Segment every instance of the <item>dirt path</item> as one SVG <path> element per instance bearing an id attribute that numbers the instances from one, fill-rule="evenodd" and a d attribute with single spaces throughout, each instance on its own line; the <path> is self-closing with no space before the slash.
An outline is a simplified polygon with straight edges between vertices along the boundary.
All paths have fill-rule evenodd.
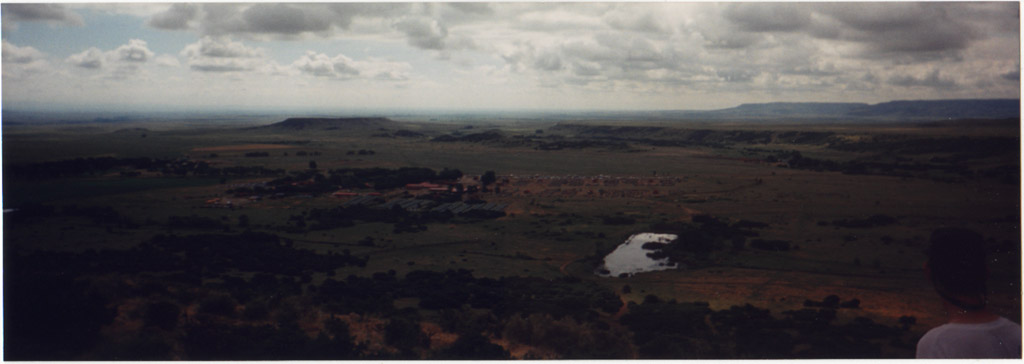
<path id="1" fill-rule="evenodd" d="M 572 276 L 566 271 L 567 266 L 574 262 L 578 260 L 579 259 L 575 257 L 564 263 L 559 267 L 559 271 L 563 274 L 567 276 Z"/>
<path id="2" fill-rule="evenodd" d="M 619 297 L 622 303 L 618 311 L 614 314 L 612 318 L 617 321 L 624 315 L 629 312 L 628 311 L 628 302 L 624 297 L 620 295 Z"/>

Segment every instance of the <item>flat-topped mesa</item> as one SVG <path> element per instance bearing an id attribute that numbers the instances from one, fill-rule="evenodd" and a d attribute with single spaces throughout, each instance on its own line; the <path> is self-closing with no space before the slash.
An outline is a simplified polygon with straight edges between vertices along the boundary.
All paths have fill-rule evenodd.
<path id="1" fill-rule="evenodd" d="M 347 118 L 289 118 L 283 121 L 265 126 L 268 128 L 274 128 L 298 130 L 307 129 L 320 129 L 327 130 L 357 127 L 361 128 L 390 126 L 396 122 L 387 118 L 381 117 L 351 117 Z"/>

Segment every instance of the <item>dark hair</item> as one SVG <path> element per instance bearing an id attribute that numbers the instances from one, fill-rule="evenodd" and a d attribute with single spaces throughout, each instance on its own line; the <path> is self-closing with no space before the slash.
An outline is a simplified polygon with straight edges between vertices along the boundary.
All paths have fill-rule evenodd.
<path id="1" fill-rule="evenodd" d="M 986 293 L 986 287 L 985 283 L 987 276 L 985 242 L 980 234 L 972 230 L 961 228 L 941 228 L 934 231 L 930 240 L 931 245 L 928 250 L 928 263 L 931 274 L 931 279 L 940 295 L 955 304 L 962 306 L 955 300 L 948 295 L 957 295 L 975 297 L 984 297 Z"/>

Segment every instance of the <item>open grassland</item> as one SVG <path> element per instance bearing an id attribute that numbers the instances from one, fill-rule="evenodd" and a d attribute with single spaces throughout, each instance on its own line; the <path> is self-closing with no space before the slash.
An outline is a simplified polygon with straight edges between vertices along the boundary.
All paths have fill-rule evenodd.
<path id="1" fill-rule="evenodd" d="M 650 295 L 680 302 L 706 302 L 712 311 L 750 304 L 779 315 L 830 295 L 862 302 L 856 310 L 838 310 L 837 322 L 852 322 L 860 316 L 894 327 L 903 315 L 917 318 L 901 340 L 912 340 L 943 319 L 937 300 L 921 270 L 929 233 L 940 226 L 964 226 L 981 232 L 992 247 L 990 298 L 993 310 L 1020 323 L 1020 214 L 1019 149 L 963 157 L 971 150 L 935 148 L 903 153 L 870 148 L 890 140 L 938 143 L 949 138 L 1004 138 L 1019 135 L 1018 127 L 1000 123 L 973 127 L 952 123 L 930 125 L 821 125 L 585 123 L 568 128 L 549 123 L 531 123 L 502 128 L 459 123 L 395 123 L 377 127 L 284 130 L 280 127 L 128 129 L 80 126 L 70 129 L 11 126 L 4 130 L 4 209 L 20 209 L 5 216 L 5 251 L 20 255 L 35 251 L 85 252 L 106 249 L 130 249 L 161 235 L 237 234 L 244 231 L 276 234 L 291 246 L 325 256 L 355 257 L 366 261 L 303 274 L 300 285 L 307 291 L 349 275 L 369 278 L 379 273 L 400 277 L 419 271 L 469 270 L 476 278 L 533 277 L 549 280 L 569 279 L 576 285 L 593 285 L 619 296 L 622 312 L 603 313 L 597 320 L 622 328 L 617 320 Z M 334 209 L 352 198 L 302 192 L 256 199 L 227 192 L 239 186 L 258 185 L 284 176 L 215 177 L 142 170 L 138 176 L 114 170 L 55 178 L 30 178 L 16 174 L 16 167 L 83 157 L 161 158 L 201 161 L 214 168 L 243 166 L 288 171 L 415 167 L 462 170 L 462 183 L 472 186 L 485 171 L 496 171 L 498 188 L 462 196 L 507 205 L 504 216 L 492 219 L 457 218 L 413 224 L 415 231 L 400 231 L 397 223 L 376 221 L 313 227 L 312 211 Z M 594 274 L 604 256 L 633 233 L 650 231 L 655 224 L 688 224 L 704 214 L 732 223 L 745 220 L 761 223 L 756 239 L 788 241 L 788 251 L 769 251 L 752 247 L 753 236 L 736 246 L 726 242 L 682 269 L 605 279 Z M 790 152 L 798 151 L 804 160 L 889 163 L 870 173 L 824 168 L 803 168 Z M 514 352 L 551 353 L 544 348 L 496 331 L 482 331 Z M 251 280 L 252 272 L 230 269 L 222 273 L 201 275 L 209 288 L 233 276 Z M 419 308 L 421 318 L 451 313 L 433 310 L 416 298 L 399 298 L 393 306 Z M 376 329 L 346 315 L 356 337 L 380 336 L 386 315 Z M 299 320 L 310 335 L 324 328 L 329 315 Z M 912 347 L 885 345 L 880 357 L 912 356 Z M 888 218 L 884 224 L 859 226 L 852 223 L 880 214 Z M 379 191 L 385 200 L 407 196 L 404 188 Z M 139 302 L 117 298 L 113 304 L 123 310 Z M 198 302 L 185 300 L 179 304 L 190 312 L 200 310 Z M 852 150 L 833 147 L 863 140 L 862 149 Z M 22 216 L 42 206 L 58 212 Z M 448 343 L 440 334 L 454 332 L 449 326 L 431 340 Z M 971 173 L 951 172 L 949 165 L 962 166 Z M 82 210 L 91 207 L 113 210 L 109 218 L 98 210 Z M 189 357 L 171 347 L 170 358 Z M 999 175 L 986 172 L 999 169 L 1017 172 Z M 141 318 L 118 317 L 136 325 Z M 627 128 L 605 135 L 607 128 Z M 374 192 L 362 185 L 358 193 Z"/>

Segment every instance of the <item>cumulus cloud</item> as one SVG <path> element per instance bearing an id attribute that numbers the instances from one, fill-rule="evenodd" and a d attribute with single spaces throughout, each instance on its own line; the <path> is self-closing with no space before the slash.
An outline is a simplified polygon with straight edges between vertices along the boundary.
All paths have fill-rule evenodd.
<path id="1" fill-rule="evenodd" d="M 80 53 L 74 54 L 67 58 L 68 62 L 78 67 L 89 69 L 98 69 L 103 68 L 105 56 L 104 52 L 94 47 L 92 47 Z"/>
<path id="2" fill-rule="evenodd" d="M 180 66 L 179 60 L 175 57 L 171 55 L 165 55 L 161 55 L 154 58 L 154 63 L 160 66 L 165 67 L 175 68 Z"/>
<path id="3" fill-rule="evenodd" d="M 946 52 L 964 50 L 972 41 L 980 39 L 975 27 L 968 19 L 957 17 L 948 4 L 937 3 L 840 3 L 819 5 L 822 13 L 838 21 L 841 31 L 837 38 L 858 42 L 867 46 L 865 54 L 874 56 L 892 53 Z"/>
<path id="4" fill-rule="evenodd" d="M 466 2 L 454 2 L 452 3 L 444 3 L 449 7 L 453 8 L 465 13 L 471 14 L 488 15 L 493 14 L 494 11 L 488 3 Z"/>
<path id="5" fill-rule="evenodd" d="M 778 3 L 735 3 L 728 6 L 724 12 L 725 17 L 744 31 L 759 32 L 796 31 L 810 24 L 811 18 L 811 13 L 806 4 Z"/>
<path id="6" fill-rule="evenodd" d="M 50 67 L 48 62 L 44 53 L 32 47 L 28 46 L 21 47 L 10 43 L 6 40 L 2 40 L 2 50 L 0 50 L 2 54 L 2 78 L 8 80 L 14 80 L 23 79 L 32 75 L 48 71 Z"/>
<path id="7" fill-rule="evenodd" d="M 1001 95 L 1019 93 L 1019 3 L 570 3 L 455 3 L 180 3 L 151 6 L 145 23 L 154 29 L 193 31 L 197 39 L 173 55 L 155 55 L 143 41 L 131 41 L 114 49 L 76 48 L 62 65 L 86 77 L 139 70 L 167 71 L 156 67 L 186 67 L 195 72 L 224 73 L 227 78 L 257 83 L 261 76 L 285 73 L 300 83 L 315 83 L 328 88 L 338 80 L 368 86 L 375 80 L 406 80 L 448 85 L 448 81 L 430 77 L 493 77 L 480 84 L 506 84 L 521 95 L 540 88 L 570 96 L 579 90 L 589 95 L 622 93 L 626 95 L 719 95 L 777 95 L 797 99 L 802 96 L 874 99 L 891 96 L 916 97 L 994 94 L 988 89 L 998 89 Z M 10 10 L 4 5 L 4 31 L 21 20 L 71 25 L 78 7 L 53 6 Z M 31 63 L 43 57 L 34 49 L 4 43 L 4 77 L 21 62 Z M 274 61 L 311 38 L 320 38 L 307 47 L 314 50 L 280 65 Z M 411 77 L 413 66 L 428 59 L 446 61 L 429 63 L 432 72 Z M 398 82 L 381 89 L 408 86 L 414 82 Z"/>
<path id="8" fill-rule="evenodd" d="M 408 79 L 408 71 L 412 68 L 408 63 L 387 61 L 377 59 L 355 60 L 342 54 L 331 57 L 325 54 L 309 51 L 293 63 L 292 67 L 305 74 L 319 77 L 335 79 L 350 79 L 361 78 L 390 81 L 404 80 Z"/>
<path id="9" fill-rule="evenodd" d="M 624 10 L 611 11 L 604 15 L 603 19 L 611 28 L 619 30 L 653 33 L 671 33 L 671 28 L 664 21 L 655 15 L 655 9 L 630 7 Z"/>
<path id="10" fill-rule="evenodd" d="M 889 79 L 888 82 L 891 85 L 905 87 L 921 87 L 941 89 L 949 89 L 957 86 L 956 82 L 954 81 L 940 76 L 940 72 L 938 70 L 934 70 L 923 77 L 917 77 L 910 75 L 896 76 Z"/>
<path id="11" fill-rule="evenodd" d="M 313 34 L 327 37 L 337 35 L 337 30 L 348 30 L 355 16 L 373 17 L 407 16 L 411 4 L 385 3 L 340 3 L 330 4 L 308 3 L 299 4 L 277 3 L 207 3 L 205 4 L 174 4 L 162 12 L 154 15 L 148 21 L 149 25 L 159 29 L 178 30 L 188 29 L 195 30 L 204 35 L 221 36 L 239 36 L 244 38 L 297 39 L 304 35 Z"/>
<path id="12" fill-rule="evenodd" d="M 180 55 L 186 59 L 190 68 L 197 71 L 206 72 L 228 72 L 249 71 L 257 69 L 268 63 L 264 58 L 264 51 L 258 48 L 249 47 L 242 43 L 234 41 L 227 37 L 217 37 L 205 36 L 197 42 L 185 46 Z"/>
<path id="13" fill-rule="evenodd" d="M 350 78 L 359 75 L 359 71 L 352 66 L 353 60 L 346 56 L 340 54 L 334 57 L 330 57 L 325 54 L 309 51 L 304 56 L 297 60 L 292 64 L 295 68 L 305 73 L 318 77 L 341 78 Z"/>
<path id="14" fill-rule="evenodd" d="M 256 33 L 269 33 L 289 35 L 294 35 L 306 32 L 321 32 L 329 29 L 332 22 L 330 13 L 312 11 L 281 3 L 274 4 L 257 4 L 245 10 L 242 15 L 249 31 Z"/>
<path id="15" fill-rule="evenodd" d="M 117 55 L 119 61 L 136 62 L 145 62 L 153 57 L 154 53 L 148 49 L 147 44 L 145 41 L 137 39 L 131 39 L 128 44 L 123 45 L 114 50 Z"/>
<path id="16" fill-rule="evenodd" d="M 415 47 L 423 49 L 440 50 L 445 48 L 445 39 L 448 34 L 447 28 L 433 19 L 425 18 L 408 18 L 400 21 L 395 24 L 395 28 L 404 33 L 408 38 L 408 43 Z"/>
<path id="17" fill-rule="evenodd" d="M 0 7 L 0 11 L 2 11 L 4 23 L 11 22 L 29 21 L 40 22 L 70 26 L 83 26 L 84 22 L 81 16 L 68 9 L 64 4 L 40 3 L 38 4 L 4 4 Z"/>
<path id="18" fill-rule="evenodd" d="M 1020 64 L 1016 64 L 1018 65 L 1013 69 L 1006 73 L 1000 75 L 1000 77 L 1006 80 L 1013 81 L 1020 81 Z"/>
<path id="19" fill-rule="evenodd" d="M 95 70 L 101 69 L 110 64 L 125 66 L 132 64 L 139 64 L 144 63 L 153 58 L 154 52 L 148 49 L 147 42 L 139 39 L 130 39 L 128 43 L 109 51 L 103 51 L 95 47 L 91 47 L 79 53 L 73 54 L 66 59 L 67 62 L 77 67 Z M 127 68 L 134 70 L 131 66 Z"/>
<path id="20" fill-rule="evenodd" d="M 152 16 L 147 23 L 150 26 L 161 29 L 170 30 L 182 30 L 190 28 L 190 23 L 198 18 L 200 10 L 198 4 L 184 3 L 175 3 L 165 11 Z"/>
<path id="21" fill-rule="evenodd" d="M 263 55 L 263 51 L 257 48 L 249 47 L 242 43 L 234 41 L 226 37 L 215 37 L 205 36 L 195 43 L 189 44 L 182 50 L 181 55 L 190 58 L 244 58 L 259 57 Z"/>
<path id="22" fill-rule="evenodd" d="M 18 64 L 28 64 L 43 58 L 43 53 L 32 47 L 27 46 L 21 47 L 11 44 L 6 40 L 2 40 L 2 59 L 3 63 Z"/>

